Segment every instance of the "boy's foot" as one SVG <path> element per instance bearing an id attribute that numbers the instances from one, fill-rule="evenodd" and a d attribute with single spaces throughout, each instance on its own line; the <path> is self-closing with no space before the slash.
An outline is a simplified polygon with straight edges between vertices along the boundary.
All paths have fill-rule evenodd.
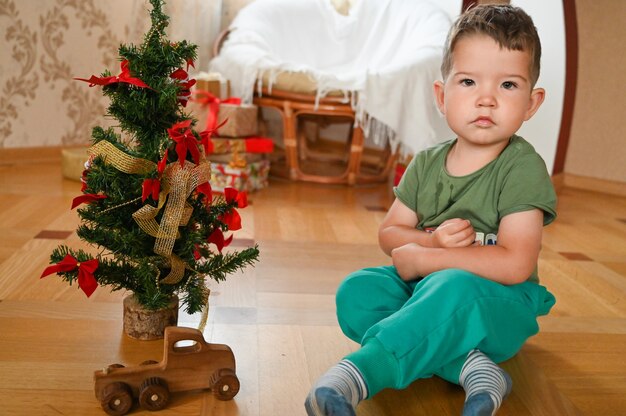
<path id="1" fill-rule="evenodd" d="M 342 360 L 319 379 L 308 395 L 305 402 L 305 408 L 309 416 L 355 416 L 355 408 L 360 401 L 367 397 L 367 387 L 363 378 L 359 370 L 350 361 Z"/>
<path id="2" fill-rule="evenodd" d="M 488 357 L 478 350 L 473 350 L 469 354 L 461 372 L 460 383 L 466 391 L 466 398 L 462 416 L 493 416 L 499 408 L 504 398 L 508 396 L 512 388 L 512 381 L 509 375 L 492 361 Z"/>
<path id="3" fill-rule="evenodd" d="M 319 387 L 310 393 L 305 402 L 305 408 L 309 416 L 356 416 L 355 412 L 352 406 L 347 402 L 346 398 L 338 393 L 334 390 L 328 387 Z"/>

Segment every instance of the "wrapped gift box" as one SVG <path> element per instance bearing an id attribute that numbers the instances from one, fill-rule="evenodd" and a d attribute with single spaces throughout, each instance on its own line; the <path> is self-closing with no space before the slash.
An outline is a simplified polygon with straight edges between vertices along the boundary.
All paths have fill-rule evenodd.
<path id="1" fill-rule="evenodd" d="M 213 147 L 213 154 L 242 153 L 269 153 L 273 152 L 274 146 L 273 140 L 271 138 L 256 136 L 252 136 L 245 138 L 236 138 L 212 137 Z"/>
<path id="2" fill-rule="evenodd" d="M 79 148 L 71 148 L 63 149 L 61 153 L 62 155 L 62 173 L 63 177 L 75 181 L 79 181 L 85 168 L 85 162 L 89 159 L 89 155 L 87 151 L 87 147 L 81 147 Z"/>
<path id="3" fill-rule="evenodd" d="M 218 135 L 225 137 L 232 137 L 253 136 L 258 134 L 258 107 L 251 104 L 238 104 L 220 103 L 218 115 L 218 125 L 228 118 L 226 124 L 219 128 Z"/>
<path id="4" fill-rule="evenodd" d="M 195 90 L 186 108 L 199 120 L 195 130 L 202 131 L 207 130 L 207 127 L 213 127 L 221 124 L 224 120 L 229 119 L 218 131 L 219 136 L 235 138 L 249 136 L 254 136 L 258 134 L 258 107 L 251 104 L 234 104 L 227 101 L 239 101 L 235 98 L 223 100 L 216 100 L 214 96 L 209 96 L 204 90 Z M 213 126 L 208 126 L 208 119 L 215 119 L 213 112 L 217 112 L 217 123 Z"/>
<path id="5" fill-rule="evenodd" d="M 274 144 L 271 138 L 253 136 L 248 138 L 242 138 L 232 139 L 217 137 L 212 137 L 213 151 L 209 156 L 209 160 L 222 163 L 228 163 L 232 167 L 237 167 L 242 168 L 246 167 L 249 162 L 256 162 L 266 159 L 268 154 L 273 152 Z"/>
<path id="6" fill-rule="evenodd" d="M 246 168 L 248 164 L 260 162 L 264 160 L 268 160 L 268 156 L 264 154 L 252 153 L 243 153 L 233 152 L 235 153 L 223 154 L 214 154 L 210 155 L 208 159 L 212 163 L 228 164 L 232 168 Z"/>
<path id="7" fill-rule="evenodd" d="M 210 182 L 213 191 L 221 192 L 227 187 L 232 187 L 240 191 L 252 192 L 267 187 L 270 167 L 270 160 L 263 159 L 249 163 L 244 167 L 232 167 L 229 162 L 223 163 L 215 161 L 211 161 L 211 169 L 212 173 Z"/>
<path id="8" fill-rule="evenodd" d="M 214 72 L 209 73 L 205 72 L 201 72 L 194 76 L 196 80 L 195 91 L 206 91 L 220 99 L 225 99 L 230 97 L 230 84 L 229 80 L 225 79 L 221 74 Z"/>

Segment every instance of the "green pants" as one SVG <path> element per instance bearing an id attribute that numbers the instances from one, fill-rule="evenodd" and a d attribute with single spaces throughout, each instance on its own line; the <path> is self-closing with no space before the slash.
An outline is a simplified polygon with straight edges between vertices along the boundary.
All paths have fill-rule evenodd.
<path id="1" fill-rule="evenodd" d="M 555 302 L 554 296 L 541 285 L 530 282 L 508 286 L 497 283 L 459 269 L 449 269 L 434 273 L 418 281 L 404 282 L 392 266 L 363 269 L 348 276 L 340 286 L 336 297 L 338 321 L 345 335 L 361 344 L 361 348 L 345 357 L 359 368 L 368 386 L 370 397 L 385 388 L 404 388 L 417 379 L 436 375 L 457 384 L 462 366 L 469 351 L 477 348 L 496 362 L 502 362 L 514 356 L 528 338 L 538 332 L 537 316 L 547 314 Z"/>

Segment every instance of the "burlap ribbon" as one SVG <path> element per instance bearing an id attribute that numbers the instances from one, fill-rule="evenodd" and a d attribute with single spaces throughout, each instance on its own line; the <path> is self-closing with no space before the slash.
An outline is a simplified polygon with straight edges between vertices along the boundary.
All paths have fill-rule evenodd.
<path id="1" fill-rule="evenodd" d="M 209 181 L 211 174 L 210 164 L 203 156 L 198 166 L 187 160 L 182 168 L 179 163 L 172 163 L 168 165 L 163 173 L 157 207 L 147 204 L 132 214 L 133 218 L 144 232 L 156 238 L 154 252 L 163 257 L 171 268 L 170 273 L 158 283 L 176 284 L 183 278 L 186 265 L 184 261 L 172 253 L 175 241 L 179 236 L 178 227 L 187 224 L 194 209 L 186 202 L 189 195 L 201 184 Z M 94 156 L 102 156 L 108 164 L 125 173 L 134 174 L 146 174 L 156 168 L 156 163 L 144 159 L 131 156 L 120 150 L 110 143 L 102 140 L 90 148 L 89 153 Z M 165 207 L 160 224 L 155 220 L 162 207 Z"/>
<path id="2" fill-rule="evenodd" d="M 88 153 L 94 157 L 102 156 L 107 164 L 110 164 L 122 172 L 130 174 L 146 174 L 157 167 L 155 163 L 146 159 L 138 158 L 127 154 L 120 150 L 111 143 L 103 140 L 95 144 L 88 149 Z"/>

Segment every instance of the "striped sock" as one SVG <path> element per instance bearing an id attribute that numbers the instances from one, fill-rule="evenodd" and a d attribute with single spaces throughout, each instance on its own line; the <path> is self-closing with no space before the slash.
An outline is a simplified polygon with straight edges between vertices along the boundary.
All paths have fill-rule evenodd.
<path id="1" fill-rule="evenodd" d="M 510 377 L 506 372 L 480 351 L 476 349 L 469 353 L 467 359 L 462 368 L 459 381 L 466 393 L 466 398 L 463 411 L 463 416 L 493 416 L 501 405 L 504 398 L 510 393 L 512 386 L 512 381 Z"/>
<path id="2" fill-rule="evenodd" d="M 357 404 L 367 396 L 367 387 L 362 375 L 356 366 L 351 362 L 344 359 L 319 378 L 310 392 L 305 402 L 305 408 L 309 416 L 354 416 Z"/>

